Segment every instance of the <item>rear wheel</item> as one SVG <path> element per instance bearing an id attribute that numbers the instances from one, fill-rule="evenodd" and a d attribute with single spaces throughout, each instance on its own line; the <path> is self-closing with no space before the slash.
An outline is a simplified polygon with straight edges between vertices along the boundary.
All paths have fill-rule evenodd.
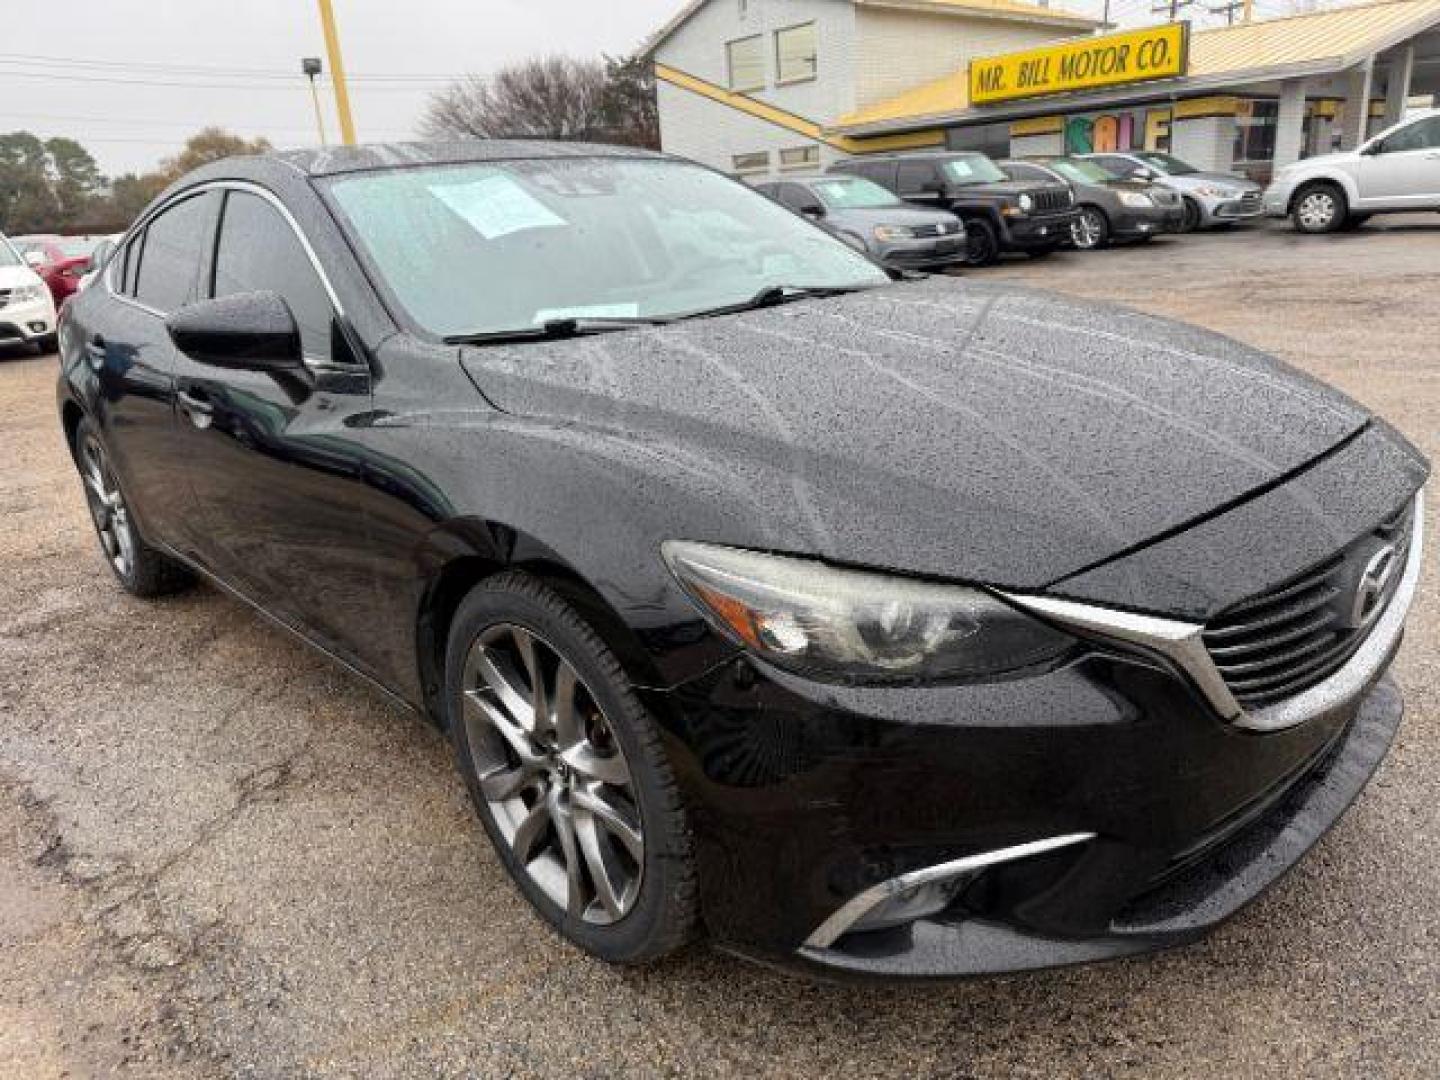
<path id="1" fill-rule="evenodd" d="M 1105 247 L 1109 243 L 1110 233 L 1110 226 L 1107 215 L 1097 207 L 1086 206 L 1081 209 L 1076 220 L 1072 223 L 1071 230 L 1072 242 L 1078 250 L 1093 250 Z"/>
<path id="2" fill-rule="evenodd" d="M 78 425 L 75 437 L 75 458 L 85 489 L 87 503 L 107 564 L 125 589 L 136 596 L 150 598 L 177 592 L 193 583 L 193 577 L 184 567 L 147 544 L 140 535 L 105 448 L 91 422 L 87 418 Z"/>
<path id="3" fill-rule="evenodd" d="M 559 933 L 603 960 L 624 963 L 645 962 L 677 949 L 690 938 L 696 921 L 695 881 L 690 836 L 677 787 L 654 721 L 637 696 L 614 655 L 593 629 L 558 595 L 529 575 L 509 571 L 481 584 L 460 604 L 448 639 L 446 707 L 459 768 L 502 863 L 527 900 Z"/>
<path id="4" fill-rule="evenodd" d="M 1344 224 L 1348 211 L 1345 195 L 1339 187 L 1326 181 L 1303 187 L 1295 197 L 1292 208 L 1292 220 L 1297 230 L 1303 233 L 1316 234 L 1336 231 Z"/>
<path id="5" fill-rule="evenodd" d="M 981 218 L 966 219 L 967 248 L 965 262 L 969 266 L 979 267 L 991 265 L 998 261 L 1000 253 L 998 234 L 991 223 Z"/>

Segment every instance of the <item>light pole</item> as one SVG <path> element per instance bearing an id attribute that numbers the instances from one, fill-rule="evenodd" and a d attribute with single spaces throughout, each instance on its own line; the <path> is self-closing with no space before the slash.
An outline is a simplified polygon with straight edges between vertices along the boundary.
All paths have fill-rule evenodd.
<path id="1" fill-rule="evenodd" d="M 311 91 L 320 142 L 321 147 L 328 146 L 321 107 L 315 78 L 322 73 L 322 64 L 320 59 L 315 57 L 308 57 L 301 60 L 302 72 L 308 78 Z"/>

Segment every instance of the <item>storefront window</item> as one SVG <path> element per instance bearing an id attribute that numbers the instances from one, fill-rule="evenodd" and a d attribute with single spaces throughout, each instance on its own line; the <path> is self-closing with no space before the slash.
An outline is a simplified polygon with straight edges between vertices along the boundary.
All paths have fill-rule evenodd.
<path id="1" fill-rule="evenodd" d="M 1233 157 L 1234 162 L 1268 162 L 1274 158 L 1278 112 L 1278 103 L 1274 101 L 1246 101 L 1240 103 L 1241 107 L 1236 116 L 1236 130 Z"/>

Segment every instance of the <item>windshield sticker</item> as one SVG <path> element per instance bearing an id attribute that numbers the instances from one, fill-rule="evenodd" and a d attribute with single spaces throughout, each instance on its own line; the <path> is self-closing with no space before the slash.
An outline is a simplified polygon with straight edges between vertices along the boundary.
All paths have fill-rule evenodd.
<path id="1" fill-rule="evenodd" d="M 427 185 L 429 191 L 489 241 L 526 229 L 564 227 L 567 223 L 508 176 L 497 173 L 462 183 Z"/>

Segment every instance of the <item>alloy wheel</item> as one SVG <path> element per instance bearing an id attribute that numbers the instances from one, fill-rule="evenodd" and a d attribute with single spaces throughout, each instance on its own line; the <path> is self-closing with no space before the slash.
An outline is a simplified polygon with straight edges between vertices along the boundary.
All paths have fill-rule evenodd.
<path id="1" fill-rule="evenodd" d="M 499 623 L 484 630 L 470 648 L 463 673 L 463 721 L 482 798 L 517 865 L 568 916 L 601 926 L 616 923 L 631 911 L 639 895 L 644 863 L 644 838 L 630 767 L 607 717 L 573 667 L 549 642 L 519 626 Z"/>
<path id="2" fill-rule="evenodd" d="M 90 512 L 107 558 L 122 577 L 128 576 L 135 562 L 135 537 L 127 508 L 103 447 L 93 435 L 87 435 L 81 445 L 80 466 Z"/>
<path id="3" fill-rule="evenodd" d="M 1084 250 L 1092 249 L 1098 246 L 1103 238 L 1104 232 L 1104 225 L 1096 211 L 1085 209 L 1073 223 L 1071 227 L 1072 235 L 1072 241 L 1077 248 Z"/>
<path id="4" fill-rule="evenodd" d="M 1338 204 L 1334 194 L 1323 189 L 1310 192 L 1301 200 L 1297 211 L 1301 223 L 1305 228 L 1313 230 L 1323 230 L 1332 224 L 1338 212 Z"/>

